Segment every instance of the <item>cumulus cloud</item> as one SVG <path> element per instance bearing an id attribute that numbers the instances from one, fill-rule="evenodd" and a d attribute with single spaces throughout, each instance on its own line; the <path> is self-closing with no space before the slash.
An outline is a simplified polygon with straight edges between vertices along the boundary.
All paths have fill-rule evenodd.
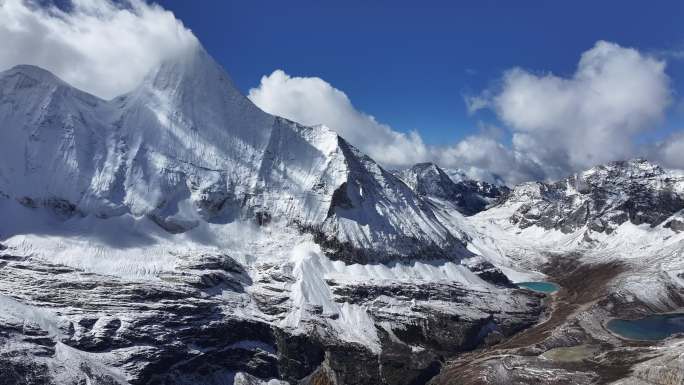
<path id="1" fill-rule="evenodd" d="M 196 43 L 196 38 L 172 13 L 155 4 L 148 4 L 141 0 L 132 0 L 115 2 L 108 0 L 72 0 L 67 11 L 49 5 L 43 6 L 31 1 L 13 0 L 0 0 L 0 71 L 18 64 L 33 64 L 49 70 L 76 87 L 104 98 L 112 98 L 130 90 L 136 86 L 150 69 L 164 59 Z"/>
<path id="2" fill-rule="evenodd" d="M 670 101 L 671 92 L 664 62 L 641 54 L 633 49 L 620 47 L 616 44 L 600 41 L 591 49 L 583 53 L 575 73 L 571 78 L 564 78 L 552 75 L 536 75 L 520 69 L 509 70 L 504 76 L 503 89 L 493 98 L 492 103 L 498 115 L 514 131 L 513 144 L 517 150 L 528 153 L 537 162 L 555 167 L 565 172 L 591 166 L 595 164 L 634 156 L 634 136 L 651 129 L 663 114 Z"/>
<path id="3" fill-rule="evenodd" d="M 455 145 L 435 149 L 435 156 L 437 163 L 446 167 L 458 168 L 465 172 L 470 178 L 497 183 L 507 183 L 511 184 L 523 181 L 545 179 L 545 172 L 539 165 L 524 154 L 508 147 L 503 144 L 489 133 L 483 133 L 466 137 Z"/>
<path id="4" fill-rule="evenodd" d="M 462 169 L 471 176 L 491 180 L 499 176 L 510 183 L 539 179 L 554 179 L 600 163 L 660 152 L 670 165 L 681 161 L 682 145 L 681 136 L 659 145 L 658 150 L 648 151 L 634 143 L 637 137 L 652 129 L 664 115 L 672 96 L 665 62 L 631 48 L 626 48 L 610 42 L 598 41 L 592 48 L 582 54 L 574 74 L 565 77 L 547 73 L 538 74 L 517 67 L 506 71 L 497 86 L 465 99 L 469 113 L 473 114 L 482 109 L 493 110 L 513 140 L 504 145 L 500 134 L 488 129 L 452 145 L 426 146 L 417 131 L 407 134 L 398 132 L 369 115 L 357 110 L 345 94 L 320 78 L 310 77 L 292 77 L 279 70 L 263 77 L 259 86 L 249 91 L 249 98 L 264 110 L 307 124 L 325 124 L 386 166 L 399 167 L 422 161 L 434 161 L 445 167 Z"/>
<path id="5" fill-rule="evenodd" d="M 293 77 L 280 70 L 276 70 L 272 74 L 262 77 L 259 87 L 250 89 L 248 98 L 265 111 L 308 125 L 323 124 L 333 129 L 351 143 L 383 164 L 390 167 L 403 167 L 429 159 L 431 150 L 425 145 L 418 132 L 403 133 L 395 131 L 390 127 L 377 121 L 374 117 L 356 109 L 346 94 L 318 77 Z"/>
<path id="6" fill-rule="evenodd" d="M 276 70 L 272 74 L 262 77 L 260 85 L 250 90 L 248 97 L 263 110 L 308 125 L 323 124 L 335 130 L 338 134 L 388 168 L 404 168 L 420 162 L 435 162 L 444 167 L 461 169 L 472 177 L 496 182 L 498 173 L 505 175 L 513 175 L 509 169 L 511 162 L 516 162 L 516 155 L 493 139 L 499 135 L 498 131 L 491 127 L 483 127 L 481 136 L 472 136 L 454 146 L 427 146 L 417 132 L 403 133 L 393 130 L 390 126 L 378 122 L 374 117 L 356 109 L 346 94 L 320 78 L 314 77 L 293 77 L 280 70 Z"/>
<path id="7" fill-rule="evenodd" d="M 547 176 L 553 178 L 600 163 L 632 157 L 639 153 L 634 143 L 636 136 L 652 129 L 662 117 L 671 100 L 670 80 L 665 72 L 665 62 L 642 54 L 635 49 L 625 48 L 613 43 L 598 41 L 594 47 L 582 54 L 575 73 L 569 77 L 561 77 L 551 74 L 536 74 L 517 68 L 508 71 L 504 74 L 501 87 L 497 92 L 487 91 L 482 97 L 488 100 L 480 103 L 493 109 L 504 124 L 512 130 L 514 151 L 525 154 L 534 162 L 542 166 Z"/>
<path id="8" fill-rule="evenodd" d="M 468 150 L 482 156 L 469 155 L 459 162 L 467 167 L 488 168 L 501 172 L 510 183 L 532 179 L 555 179 L 600 163 L 642 156 L 658 161 L 669 167 L 684 169 L 684 136 L 677 133 L 661 143 L 653 144 L 637 144 L 639 136 L 655 129 L 671 103 L 672 95 L 665 61 L 610 42 L 598 41 L 592 48 L 582 54 L 576 69 L 571 76 L 563 77 L 548 73 L 534 73 L 517 67 L 506 71 L 497 87 L 484 90 L 481 94 L 463 98 L 471 115 L 482 109 L 492 109 L 512 136 L 511 146 L 503 146 L 486 134 L 466 139 L 454 148 L 466 153 L 465 144 L 477 142 Z M 487 152 L 511 165 L 508 172 L 497 169 L 497 161 L 488 160 Z"/>

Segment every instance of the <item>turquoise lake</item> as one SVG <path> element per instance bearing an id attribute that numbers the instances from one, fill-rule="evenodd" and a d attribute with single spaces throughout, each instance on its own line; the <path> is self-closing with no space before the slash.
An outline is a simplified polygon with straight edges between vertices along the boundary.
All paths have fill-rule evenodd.
<path id="1" fill-rule="evenodd" d="M 559 290 L 560 286 L 554 283 L 550 282 L 520 282 L 515 284 L 521 288 L 526 288 L 535 291 L 546 293 L 552 293 Z"/>
<path id="2" fill-rule="evenodd" d="M 632 320 L 614 319 L 609 321 L 606 326 L 609 330 L 625 338 L 639 340 L 660 340 L 676 333 L 684 333 L 684 314 L 664 314 L 660 315 L 652 315 L 640 319 Z"/>

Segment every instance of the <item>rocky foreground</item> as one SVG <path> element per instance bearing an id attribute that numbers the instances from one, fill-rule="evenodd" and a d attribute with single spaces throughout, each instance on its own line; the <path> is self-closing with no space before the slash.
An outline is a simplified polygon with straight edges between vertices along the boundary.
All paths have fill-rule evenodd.
<path id="1" fill-rule="evenodd" d="M 352 283 L 330 280 L 327 284 L 332 290 L 334 300 L 345 306 L 363 306 L 373 319 L 379 340 L 376 347 L 346 341 L 324 322 L 342 316 L 312 304 L 305 310 L 311 317 L 302 323 L 307 329 L 296 330 L 278 325 L 291 314 L 293 285 L 298 281 L 296 276 L 275 266 L 261 266 L 257 282 L 230 256 L 206 254 L 179 256 L 177 272 L 163 275 L 160 280 L 135 280 L 95 274 L 18 255 L 10 248 L 0 253 L 0 306 L 0 368 L 3 384 L 224 384 L 243 379 L 279 379 L 288 383 L 391 384 L 424 383 L 439 371 L 444 358 L 481 345 L 495 342 L 535 323 L 542 310 L 541 296 L 515 289 L 503 289 L 507 293 L 498 300 L 488 299 L 490 292 L 479 293 L 455 283 L 440 282 L 371 284 L 367 282 Z"/>

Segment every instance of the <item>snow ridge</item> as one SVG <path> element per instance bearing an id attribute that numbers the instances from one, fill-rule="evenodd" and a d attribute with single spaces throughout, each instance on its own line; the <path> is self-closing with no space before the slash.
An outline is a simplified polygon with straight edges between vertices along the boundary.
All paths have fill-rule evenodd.
<path id="1" fill-rule="evenodd" d="M 484 210 L 510 191 L 507 187 L 493 185 L 486 182 L 468 179 L 463 172 L 450 170 L 449 174 L 434 163 L 419 163 L 407 169 L 395 172 L 395 174 L 411 187 L 419 195 L 443 200 L 453 203 L 458 211 L 466 215 L 471 215 Z"/>
<path id="2" fill-rule="evenodd" d="M 5 140 L 0 144 L 0 192 L 29 206 L 50 208 L 64 217 L 91 215 L 109 217 L 129 214 L 148 217 L 170 233 L 182 233 L 204 222 L 228 222 L 238 219 L 256 218 L 260 222 L 282 218 L 306 231 L 314 232 L 329 245 L 325 251 L 334 254 L 342 250 L 354 250 L 339 257 L 352 261 L 406 257 L 419 258 L 423 254 L 437 254 L 441 257 L 459 258 L 464 255 L 461 239 L 437 219 L 433 209 L 403 183 L 324 126 L 306 127 L 261 111 L 236 89 L 229 75 L 198 45 L 153 70 L 135 90 L 110 101 L 105 101 L 77 90 L 44 70 L 28 66 L 19 66 L 0 74 L 0 122 Z"/>

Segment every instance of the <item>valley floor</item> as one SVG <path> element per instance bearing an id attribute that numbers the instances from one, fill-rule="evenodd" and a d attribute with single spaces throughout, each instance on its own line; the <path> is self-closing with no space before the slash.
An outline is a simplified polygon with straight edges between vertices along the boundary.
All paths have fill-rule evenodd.
<path id="1" fill-rule="evenodd" d="M 605 323 L 614 316 L 634 318 L 655 310 L 643 303 L 625 303 L 610 290 L 612 281 L 622 274 L 629 274 L 627 266 L 619 262 L 585 263 L 579 255 L 552 256 L 542 268 L 551 281 L 559 283 L 562 287 L 560 291 L 549 296 L 548 314 L 544 321 L 497 345 L 464 354 L 449 362 L 438 376 L 429 381 L 434 385 L 563 384 L 618 384 L 623 385 L 650 384 L 667 385 L 684 383 L 684 336 L 673 336 L 661 342 L 631 341 L 623 339 L 613 334 L 605 328 Z M 682 291 L 672 294 L 672 298 L 681 298 Z M 684 303 L 679 302 L 680 309 L 684 307 Z"/>

